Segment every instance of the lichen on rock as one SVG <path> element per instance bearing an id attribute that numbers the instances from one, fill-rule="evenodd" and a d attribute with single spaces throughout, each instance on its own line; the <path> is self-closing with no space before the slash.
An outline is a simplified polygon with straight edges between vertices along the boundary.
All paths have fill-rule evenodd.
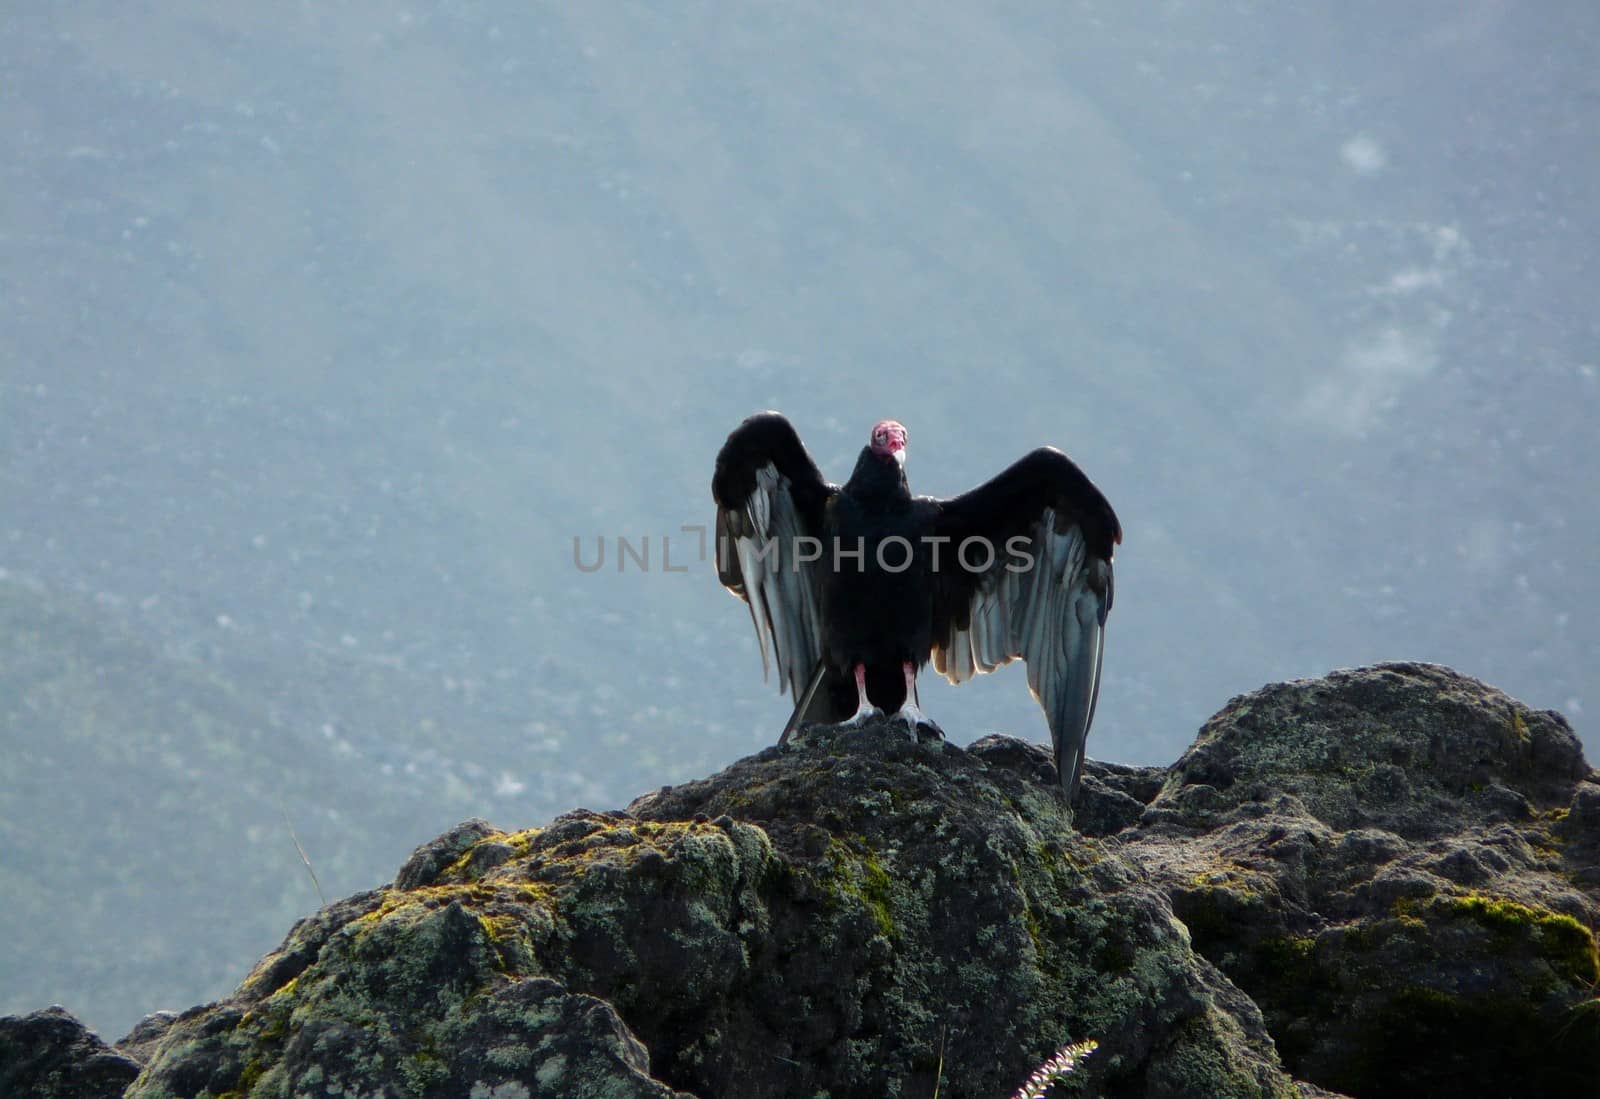
<path id="1" fill-rule="evenodd" d="M 348 897 L 300 921 L 227 1000 L 145 1022 L 118 1047 L 136 1099 L 351 1095 L 541 1097 L 1007 1096 L 1060 1047 L 1090 1038 L 1099 1046 L 1051 1095 L 1199 1097 L 1579 1094 L 1599 1059 L 1600 784 L 1560 715 L 1532 711 L 1477 682 L 1431 665 L 1387 665 L 1265 688 L 1230 702 L 1171 769 L 1090 764 L 1072 813 L 1061 799 L 1047 751 L 1006 737 L 986 737 L 964 750 L 935 739 L 914 740 L 894 721 L 851 730 L 815 727 L 705 779 L 655 791 L 619 811 L 576 810 L 537 828 L 506 832 L 472 819 L 418 849 L 388 887 Z M 15 1056 L 0 1054 L 0 1081 L 18 1078 Z"/>
<path id="2" fill-rule="evenodd" d="M 1093 1036 L 1101 1048 L 1080 1081 L 1102 1094 L 1292 1095 L 1255 1008 L 1190 949 L 1187 933 L 1135 864 L 1100 841 L 1075 833 L 1057 791 L 945 744 L 914 744 L 895 723 L 855 730 L 810 729 L 789 748 L 764 751 L 709 779 L 643 796 L 624 812 L 573 811 L 538 829 L 506 834 L 471 820 L 418 850 L 389 888 L 352 897 L 300 923 L 228 999 L 174 1020 L 129 1096 L 297 1096 L 344 1090 L 402 1095 L 500 1094 L 511 1086 L 539 1095 L 920 1095 L 1006 1093 L 1066 1041 Z"/>
<path id="3" fill-rule="evenodd" d="M 1234 700 L 1208 723 L 1129 835 L 1131 852 L 1164 884 L 1200 950 L 1260 1005 L 1286 1064 L 1297 1075 L 1361 1097 L 1447 1092 L 1456 1095 L 1577 1094 L 1590 1087 L 1600 1056 L 1594 928 L 1600 924 L 1600 892 L 1593 874 L 1596 827 L 1567 823 L 1600 791 L 1600 778 L 1585 764 L 1577 738 L 1559 714 L 1532 710 L 1481 683 L 1435 665 L 1393 664 L 1267 687 Z"/>

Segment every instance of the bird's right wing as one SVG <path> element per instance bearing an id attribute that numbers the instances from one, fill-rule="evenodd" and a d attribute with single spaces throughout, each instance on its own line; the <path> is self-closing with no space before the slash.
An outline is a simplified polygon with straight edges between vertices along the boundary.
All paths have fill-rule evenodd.
<path id="1" fill-rule="evenodd" d="M 1105 621 L 1113 600 L 1112 552 L 1122 530 L 1108 502 L 1075 464 L 1059 451 L 1040 447 L 985 484 L 955 498 L 940 502 L 934 529 L 947 543 L 945 564 L 935 576 L 933 665 L 954 684 L 1020 657 L 1026 662 L 1028 687 L 1044 709 L 1051 733 L 1060 780 L 1069 800 L 1074 793 L 1099 690 Z"/>
<path id="2" fill-rule="evenodd" d="M 762 412 L 747 419 L 731 433 L 717 457 L 712 486 L 716 506 L 716 565 L 720 582 L 748 603 L 762 653 L 764 677 L 772 663 L 777 666 L 779 691 L 787 690 L 798 702 L 809 685 L 821 655 L 820 541 L 827 502 L 838 490 L 825 481 L 788 420 L 776 412 Z"/>

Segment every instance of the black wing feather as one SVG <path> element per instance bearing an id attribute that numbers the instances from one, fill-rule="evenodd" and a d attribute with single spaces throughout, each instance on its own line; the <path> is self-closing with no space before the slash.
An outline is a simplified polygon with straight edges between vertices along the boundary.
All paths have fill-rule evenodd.
<path id="1" fill-rule="evenodd" d="M 711 491 L 716 502 L 716 565 L 720 581 L 749 605 L 766 672 L 769 650 L 778 670 L 778 686 L 799 700 L 808 686 L 821 655 L 820 586 L 815 564 L 797 560 L 795 538 L 821 538 L 827 501 L 838 489 L 825 481 L 787 418 L 772 410 L 749 417 L 729 435 L 716 460 Z"/>
<path id="2" fill-rule="evenodd" d="M 1069 798 L 1074 793 L 1098 693 L 1105 622 L 1113 601 L 1112 552 L 1121 539 L 1121 526 L 1105 497 L 1067 456 L 1052 448 L 1039 448 L 978 488 L 940 503 L 933 532 L 948 540 L 934 581 L 934 668 L 956 684 L 1019 657 L 1027 663 L 1029 687 L 1047 714 L 1062 784 Z M 959 551 L 969 538 L 987 541 L 988 549 L 971 545 L 963 556 Z"/>

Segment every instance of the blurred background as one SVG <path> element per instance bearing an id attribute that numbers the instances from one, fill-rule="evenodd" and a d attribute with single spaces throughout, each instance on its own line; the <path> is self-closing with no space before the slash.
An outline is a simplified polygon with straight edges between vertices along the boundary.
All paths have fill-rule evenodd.
<path id="1" fill-rule="evenodd" d="M 1597 756 L 1588 707 L 1600 705 L 1595 418 L 1600 411 L 1596 260 L 1600 234 L 1600 8 L 1583 4 L 1042 0 L 973 4 L 318 3 L 80 2 L 7 5 L 0 28 L 0 1011 L 62 1003 L 113 1038 L 144 1014 L 223 995 L 319 898 L 293 844 L 301 842 L 328 898 L 385 883 L 414 846 L 468 815 L 514 829 L 707 773 L 774 741 L 791 705 L 763 683 L 751 623 L 681 527 L 710 521 L 710 464 L 726 433 L 754 409 L 783 409 L 829 476 L 842 481 L 876 419 L 907 423 L 914 490 L 953 495 L 1045 442 L 1069 451 L 1112 500 L 1126 529 L 1091 757 L 1169 763 L 1233 693 L 1382 658 L 1441 661 L 1569 717 Z M 925 674 L 923 703 L 958 744 L 995 730 L 1048 739 L 1016 665 L 956 690 Z M 650 568 L 616 568 L 619 537 L 650 549 Z"/>

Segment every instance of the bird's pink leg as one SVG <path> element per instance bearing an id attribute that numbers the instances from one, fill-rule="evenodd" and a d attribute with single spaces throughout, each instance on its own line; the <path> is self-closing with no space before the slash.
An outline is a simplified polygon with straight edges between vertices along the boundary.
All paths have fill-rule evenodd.
<path id="1" fill-rule="evenodd" d="M 865 681 L 865 666 L 858 662 L 854 667 L 854 677 L 858 693 L 858 708 L 854 715 L 840 724 L 853 727 L 863 725 L 873 718 L 881 716 L 882 711 L 871 703 L 867 695 Z"/>
<path id="2" fill-rule="evenodd" d="M 903 662 L 903 671 L 905 682 L 905 701 L 896 716 L 905 721 L 914 732 L 918 725 L 930 725 L 934 724 L 917 705 L 915 684 L 916 670 L 915 665 L 909 662 Z"/>

